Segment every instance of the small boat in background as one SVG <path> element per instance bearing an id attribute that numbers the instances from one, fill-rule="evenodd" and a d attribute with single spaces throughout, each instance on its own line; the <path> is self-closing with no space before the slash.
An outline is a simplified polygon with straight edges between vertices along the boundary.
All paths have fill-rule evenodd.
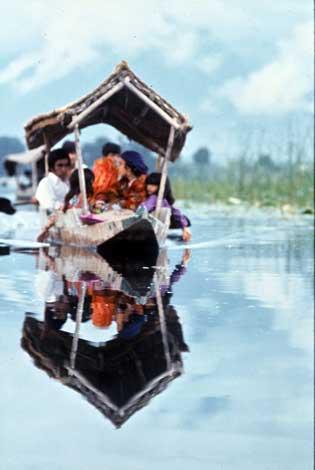
<path id="1" fill-rule="evenodd" d="M 43 166 L 45 154 L 45 146 L 42 145 L 37 148 L 23 152 L 7 155 L 4 159 L 5 162 L 9 162 L 15 165 L 14 172 L 16 176 L 10 177 L 15 179 L 16 202 L 30 202 L 35 193 L 39 181 L 43 175 Z M 29 172 L 29 178 L 22 171 L 23 167 L 27 173 Z"/>

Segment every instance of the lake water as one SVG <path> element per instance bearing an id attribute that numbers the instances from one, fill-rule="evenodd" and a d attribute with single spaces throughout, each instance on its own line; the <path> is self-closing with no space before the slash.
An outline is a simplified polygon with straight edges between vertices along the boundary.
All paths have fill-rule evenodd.
<path id="1" fill-rule="evenodd" d="M 60 259 L 54 250 L 44 254 L 14 252 L 0 258 L 0 366 L 1 370 L 0 431 L 0 468 L 4 470 L 102 470 L 158 470 L 162 468 L 176 470 L 311 470 L 313 466 L 313 370 L 314 334 L 313 301 L 313 225 L 311 219 L 295 217 L 287 220 L 273 213 L 223 212 L 202 208 L 188 211 L 193 223 L 193 240 L 188 251 L 171 239 L 158 269 L 123 267 L 124 278 L 116 274 L 105 262 L 87 257 L 86 263 L 97 271 L 87 273 L 77 264 L 81 258 L 70 254 Z M 36 214 L 24 210 L 10 219 L 0 214 L 0 235 L 32 239 L 37 229 Z M 90 301 L 83 303 L 82 324 L 77 309 L 84 294 Z M 56 317 L 56 298 L 64 302 L 59 305 Z M 155 284 L 150 284 L 151 276 L 155 276 Z"/>

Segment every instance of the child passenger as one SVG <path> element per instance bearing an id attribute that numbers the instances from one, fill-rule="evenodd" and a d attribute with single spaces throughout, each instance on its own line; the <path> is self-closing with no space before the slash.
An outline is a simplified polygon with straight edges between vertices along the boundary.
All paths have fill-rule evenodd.
<path id="1" fill-rule="evenodd" d="M 182 214 L 180 210 L 174 207 L 175 200 L 173 196 L 169 179 L 167 177 L 162 203 L 162 207 L 166 207 L 171 209 L 171 221 L 170 228 L 182 228 L 182 237 L 184 241 L 189 241 L 191 238 L 191 233 L 188 227 L 191 225 L 189 220 L 186 216 Z M 155 211 L 157 202 L 157 197 L 159 190 L 161 179 L 161 173 L 152 173 L 147 176 L 146 182 L 146 187 L 147 199 L 139 206 L 146 209 L 150 212 Z"/>
<path id="2" fill-rule="evenodd" d="M 65 197 L 63 209 L 64 213 L 70 208 L 81 208 L 83 203 L 80 189 L 79 176 L 78 170 L 76 168 L 72 173 L 69 179 L 70 188 L 68 192 Z M 94 173 L 89 169 L 85 167 L 84 172 L 86 191 L 88 203 L 92 205 L 94 193 L 93 189 L 94 177 Z"/>

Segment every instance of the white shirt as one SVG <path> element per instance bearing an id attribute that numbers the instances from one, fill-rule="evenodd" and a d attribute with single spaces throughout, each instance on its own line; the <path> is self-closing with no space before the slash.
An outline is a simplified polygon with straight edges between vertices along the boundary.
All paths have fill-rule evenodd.
<path id="1" fill-rule="evenodd" d="M 56 210 L 62 207 L 65 197 L 69 190 L 69 184 L 61 179 L 53 173 L 49 172 L 47 177 L 45 177 L 41 180 L 39 184 L 36 192 L 35 197 L 39 203 L 41 209 Z"/>

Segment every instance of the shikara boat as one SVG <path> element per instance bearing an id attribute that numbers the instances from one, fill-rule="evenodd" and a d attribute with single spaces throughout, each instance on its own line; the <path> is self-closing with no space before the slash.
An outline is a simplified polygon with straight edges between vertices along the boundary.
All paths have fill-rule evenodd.
<path id="1" fill-rule="evenodd" d="M 164 243 L 170 223 L 169 210 L 161 207 L 169 161 L 174 162 L 179 156 L 184 145 L 187 134 L 191 129 L 188 119 L 137 77 L 130 69 L 126 62 L 121 62 L 110 76 L 93 91 L 78 100 L 52 112 L 36 117 L 25 125 L 26 141 L 29 149 L 37 148 L 44 144 L 46 149 L 46 172 L 47 170 L 47 156 L 50 149 L 70 133 L 74 131 L 78 158 L 81 193 L 83 197 L 83 207 L 81 211 L 71 210 L 64 214 L 58 214 L 56 226 L 50 230 L 50 239 L 55 242 L 82 247 L 97 247 L 109 241 L 116 242 L 125 241 L 137 243 L 141 246 L 145 244 L 160 246 Z M 83 160 L 80 145 L 80 129 L 100 123 L 111 125 L 130 139 L 135 141 L 157 154 L 157 168 L 162 174 L 160 189 L 155 212 L 149 215 L 146 211 L 133 212 L 128 210 L 108 211 L 100 217 L 95 225 L 86 225 L 88 210 L 83 171 Z"/>

